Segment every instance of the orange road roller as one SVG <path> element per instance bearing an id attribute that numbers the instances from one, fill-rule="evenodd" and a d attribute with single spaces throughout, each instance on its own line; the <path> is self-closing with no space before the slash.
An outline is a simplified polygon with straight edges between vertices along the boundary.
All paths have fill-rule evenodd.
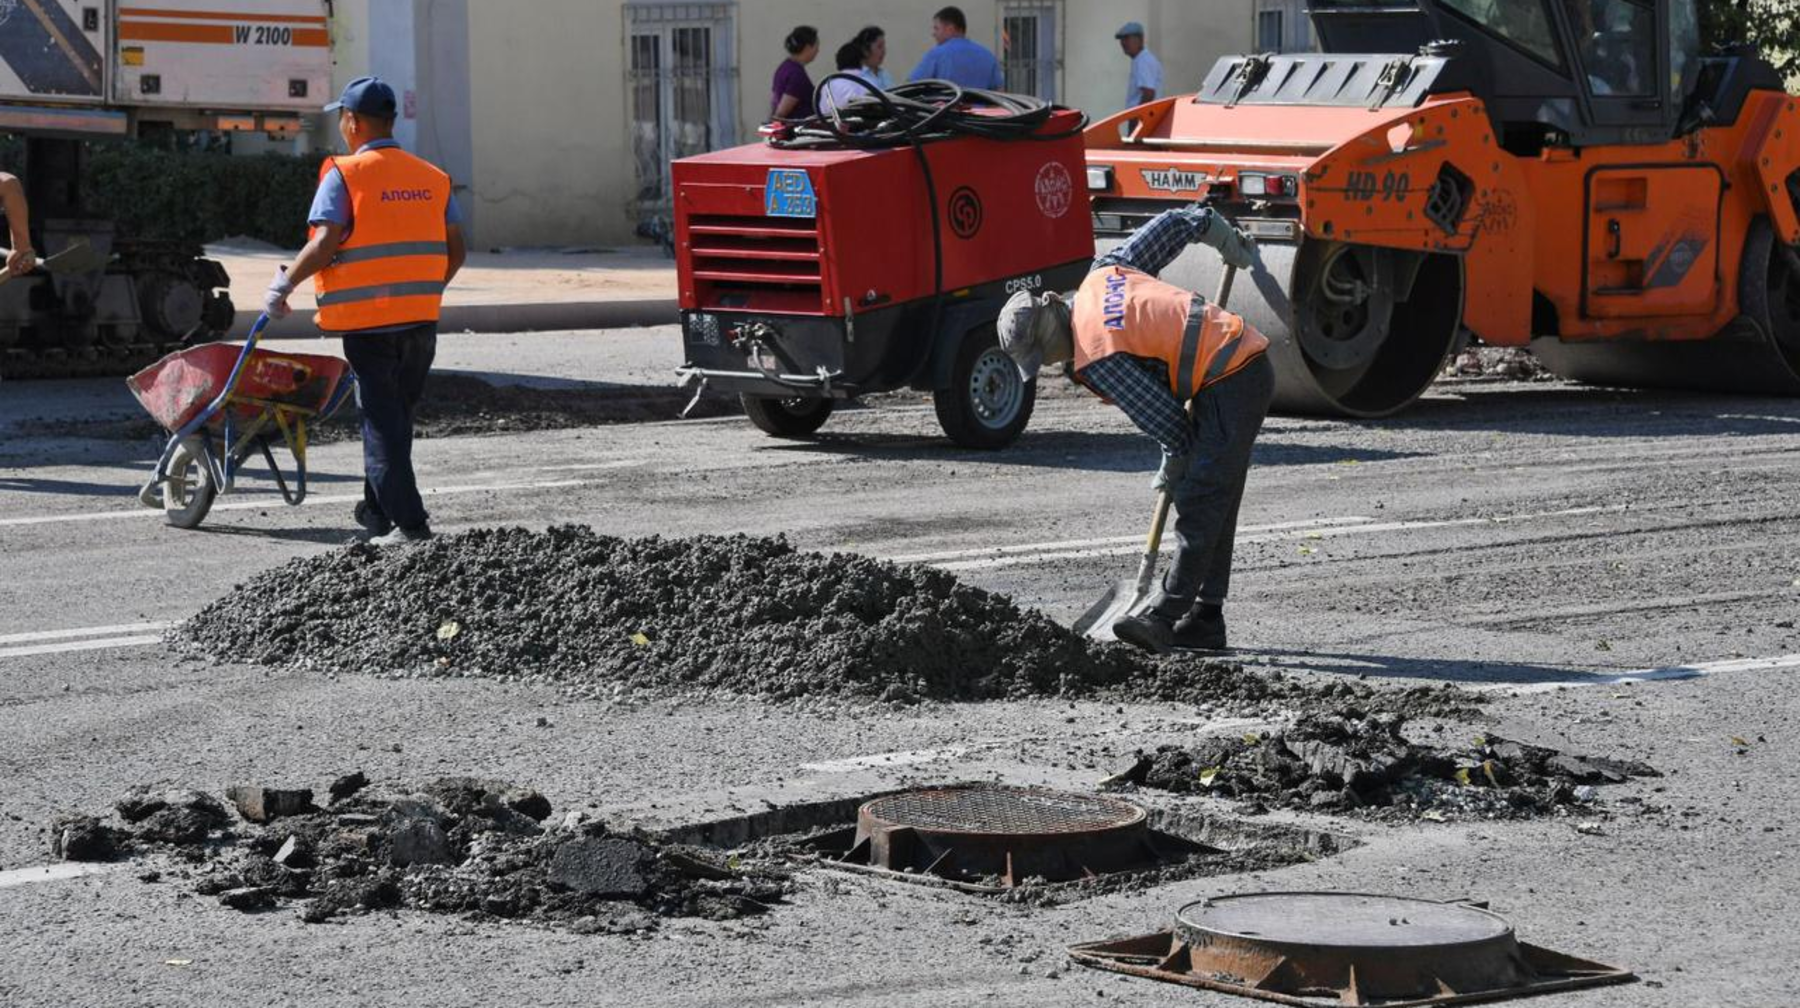
<path id="1" fill-rule="evenodd" d="M 1170 204 L 1207 200 L 1259 239 L 1263 261 L 1231 305 L 1269 335 L 1278 376 L 1277 408 L 1290 413 L 1375 417 L 1400 411 L 1430 384 L 1450 353 L 1472 337 L 1496 346 L 1526 346 L 1559 375 L 1599 384 L 1800 395 L 1800 103 L 1754 49 L 1703 54 L 1693 0 L 1310 0 L 1320 53 L 1227 56 L 1216 62 L 1197 94 L 1165 98 L 1098 122 L 1088 131 L 1086 172 L 1099 247 L 1106 249 Z M 1213 290 L 1219 258 L 1199 248 L 1181 257 L 1164 278 L 1202 292 Z"/>

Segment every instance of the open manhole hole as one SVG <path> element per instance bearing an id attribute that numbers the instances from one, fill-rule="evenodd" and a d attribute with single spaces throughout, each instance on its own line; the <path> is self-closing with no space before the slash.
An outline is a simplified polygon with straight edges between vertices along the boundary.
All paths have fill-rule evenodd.
<path id="1" fill-rule="evenodd" d="M 767 856 L 774 855 L 832 868 L 988 895 L 1004 895 L 1055 903 L 1131 886 L 1154 885 L 1179 879 L 1275 868 L 1336 854 L 1351 843 L 1333 834 L 1291 826 L 1234 820 L 1205 812 L 1149 807 L 1111 796 L 990 784 L 955 784 L 833 801 L 780 806 L 749 815 L 663 831 L 666 840 Z"/>
<path id="2" fill-rule="evenodd" d="M 1280 892 L 1217 897 L 1181 907 L 1170 930 L 1118 941 L 1081 944 L 1070 948 L 1071 959 L 1095 968 L 1294 1005 L 1362 1005 L 1398 1008 L 1483 1001 L 1634 980 L 1627 971 L 1519 942 L 1507 920 L 1475 904 L 1354 893 Z"/>

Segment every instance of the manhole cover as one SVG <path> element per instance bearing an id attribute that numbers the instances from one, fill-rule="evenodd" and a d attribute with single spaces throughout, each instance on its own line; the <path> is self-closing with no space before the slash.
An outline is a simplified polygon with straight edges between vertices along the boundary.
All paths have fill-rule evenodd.
<path id="1" fill-rule="evenodd" d="M 1088 966 L 1293 1004 L 1358 1004 L 1396 1008 L 1492 999 L 1635 979 L 1629 972 L 1518 942 L 1508 921 L 1475 905 L 1353 893 L 1265 893 L 1221 897 L 1182 906 L 1170 931 L 1119 941 L 1073 946 L 1071 956 Z"/>
<path id="2" fill-rule="evenodd" d="M 1009 887 L 1031 879 L 1065 881 L 1138 868 L 1159 861 L 1142 807 L 1115 798 L 1034 788 L 972 785 L 900 793 L 869 801 L 858 810 L 856 838 L 858 849 L 867 844 L 868 864 L 894 871 L 926 872 L 955 879 L 994 879 Z"/>

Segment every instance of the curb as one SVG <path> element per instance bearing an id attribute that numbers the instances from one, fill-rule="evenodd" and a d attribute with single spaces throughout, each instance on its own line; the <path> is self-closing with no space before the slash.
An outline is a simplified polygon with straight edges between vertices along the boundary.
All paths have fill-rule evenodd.
<path id="1" fill-rule="evenodd" d="M 672 324 L 678 321 L 678 303 L 674 298 L 588 302 L 559 302 L 518 304 L 448 305 L 441 310 L 439 332 L 507 333 L 559 330 L 607 329 Z M 316 338 L 322 335 L 314 324 L 314 309 L 296 309 L 290 316 L 269 326 L 264 338 Z M 242 338 L 258 318 L 260 311 L 242 310 L 236 312 L 229 338 Z"/>

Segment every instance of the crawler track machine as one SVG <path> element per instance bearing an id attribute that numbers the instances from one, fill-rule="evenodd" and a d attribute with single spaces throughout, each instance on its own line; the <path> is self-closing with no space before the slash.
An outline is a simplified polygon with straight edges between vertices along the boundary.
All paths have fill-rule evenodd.
<path id="1" fill-rule="evenodd" d="M 1310 10 L 1322 53 L 1229 56 L 1216 62 L 1197 94 L 1162 99 L 1095 124 L 1087 134 L 1087 180 L 1101 249 L 1168 205 L 1207 197 L 1259 238 L 1265 260 L 1231 305 L 1269 335 L 1278 376 L 1277 408 L 1296 413 L 1374 417 L 1402 410 L 1435 378 L 1448 354 L 1472 335 L 1491 345 L 1526 346 L 1561 375 L 1594 383 L 1800 395 L 1800 103 L 1753 50 L 1702 56 L 1693 0 L 1313 0 Z M 1213 289 L 1219 259 L 1195 251 L 1164 276 L 1200 292 Z"/>

